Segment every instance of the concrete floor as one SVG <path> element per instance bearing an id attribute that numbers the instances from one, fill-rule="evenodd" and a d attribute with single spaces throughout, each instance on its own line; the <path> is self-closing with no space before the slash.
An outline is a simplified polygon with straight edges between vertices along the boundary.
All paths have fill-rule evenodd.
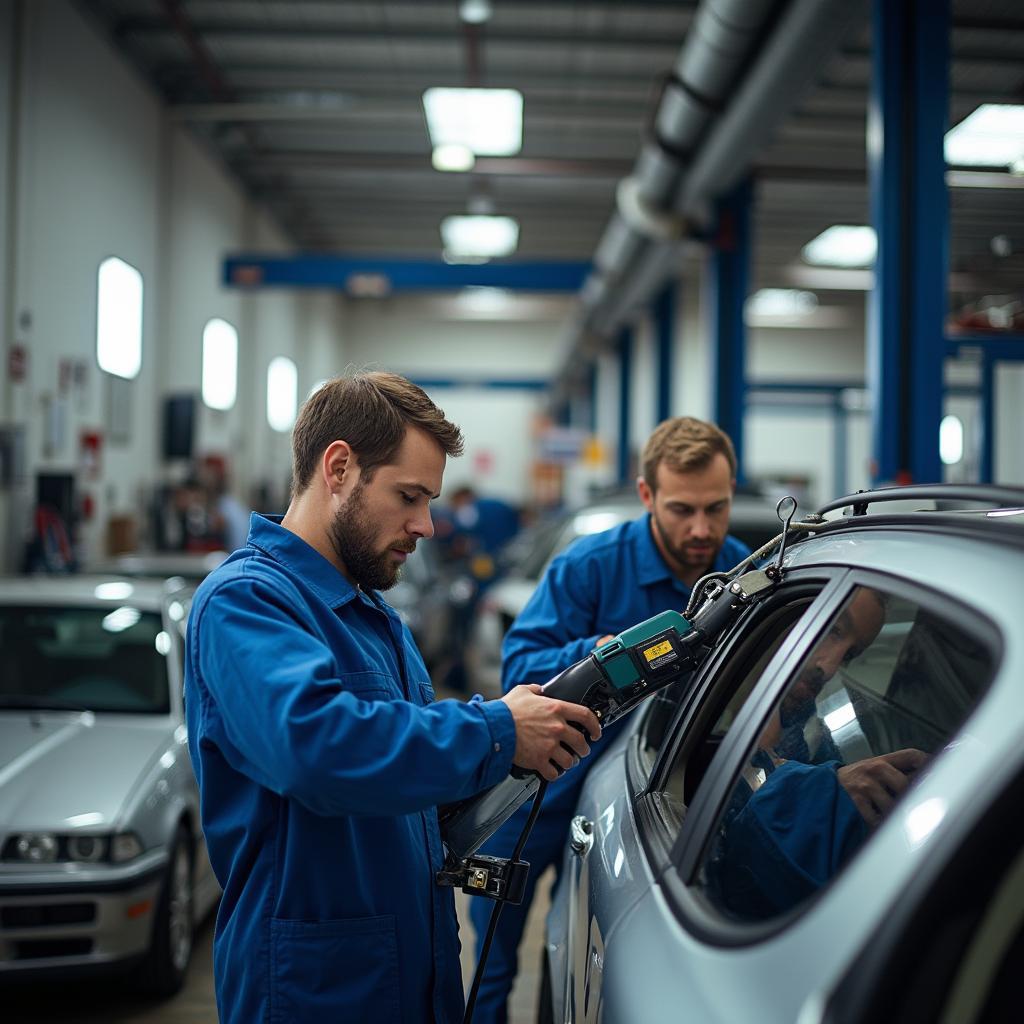
<path id="1" fill-rule="evenodd" d="M 215 1024 L 217 1017 L 213 985 L 212 958 L 213 915 L 198 930 L 193 960 L 184 990 L 169 1001 L 156 1003 L 133 994 L 123 978 L 32 986 L 19 986 L 0 994 L 0 1020 L 5 1024 L 148 1024 Z M 512 994 L 510 1013 L 510 1024 L 530 1024 L 535 1020 L 544 919 L 548 910 L 550 885 L 553 874 L 551 870 L 539 881 L 537 898 L 531 910 L 521 954 L 522 969 Z M 474 964 L 471 959 L 473 929 L 465 908 L 469 898 L 457 891 L 456 900 L 463 942 L 463 976 L 467 992 L 471 983 Z"/>

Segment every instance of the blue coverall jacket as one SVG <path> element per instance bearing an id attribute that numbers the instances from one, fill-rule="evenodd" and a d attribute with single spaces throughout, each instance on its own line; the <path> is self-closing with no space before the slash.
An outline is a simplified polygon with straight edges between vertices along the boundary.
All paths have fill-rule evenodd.
<path id="1" fill-rule="evenodd" d="M 379 595 L 356 590 L 326 559 L 273 518 L 253 516 L 247 544 L 203 582 L 192 605 L 188 633 L 185 696 L 190 752 L 200 788 L 203 825 L 214 870 L 223 888 L 214 941 L 215 980 L 221 1024 L 382 1024 L 386 1022 L 456 1024 L 464 1011 L 453 891 L 435 885 L 442 849 L 435 806 L 471 795 L 507 776 L 515 746 L 514 720 L 503 702 L 434 702 L 428 675 L 408 631 Z"/>
<path id="2" fill-rule="evenodd" d="M 589 654 L 604 634 L 616 634 L 667 609 L 682 610 L 690 597 L 690 588 L 675 578 L 654 543 L 648 513 L 636 519 L 603 532 L 578 539 L 552 561 L 538 587 L 506 635 L 503 647 L 503 690 L 525 683 L 542 683 Z M 625 722 L 610 726 L 580 765 L 548 785 L 543 804 L 522 856 L 532 865 L 524 898 L 520 906 L 504 906 L 479 992 L 474 1024 L 503 1024 L 507 1019 L 507 1001 L 517 970 L 517 950 L 537 879 L 553 863 L 561 870 L 561 853 L 584 778 Z M 531 808 L 525 803 L 483 848 L 485 853 L 505 857 L 511 855 Z M 712 567 L 715 572 L 729 570 L 751 552 L 742 542 L 728 535 Z M 491 909 L 483 899 L 470 900 L 471 916 L 479 937 L 485 931 Z"/>

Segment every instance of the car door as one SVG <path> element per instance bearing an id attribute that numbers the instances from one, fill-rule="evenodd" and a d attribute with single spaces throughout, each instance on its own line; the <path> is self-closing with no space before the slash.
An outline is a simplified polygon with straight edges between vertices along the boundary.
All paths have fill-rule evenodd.
<path id="1" fill-rule="evenodd" d="M 683 816 L 683 808 L 665 777 L 666 769 L 657 769 L 661 752 L 677 750 L 685 735 L 705 721 L 701 713 L 706 701 L 741 687 L 747 696 L 762 676 L 772 676 L 799 654 L 830 595 L 835 593 L 846 570 L 795 573 L 777 595 L 742 615 L 702 667 L 688 682 L 655 696 L 634 731 L 615 754 L 606 755 L 589 776 L 570 828 L 564 866 L 566 922 L 564 957 L 556 956 L 564 971 L 560 985 L 552 984 L 556 1010 L 566 1022 L 598 1021 L 602 1011 L 602 987 L 607 939 L 617 922 L 651 887 L 668 862 Z"/>
<path id="2" fill-rule="evenodd" d="M 985 696 L 1001 656 L 998 638 L 984 618 L 941 594 L 876 573 L 850 570 L 829 580 L 815 597 L 798 590 L 796 574 L 749 619 L 719 660 L 707 665 L 701 687 L 673 719 L 649 780 L 635 799 L 637 831 L 655 881 L 603 933 L 601 991 L 589 994 L 605 1024 L 749 1020 L 790 1022 L 865 942 L 870 933 L 899 903 L 932 847 L 920 839 L 934 823 L 933 809 L 953 794 L 964 769 L 979 774 L 978 745 L 953 741 Z M 898 787 L 886 776 L 885 804 L 864 808 L 848 785 L 882 760 L 903 779 Z"/>

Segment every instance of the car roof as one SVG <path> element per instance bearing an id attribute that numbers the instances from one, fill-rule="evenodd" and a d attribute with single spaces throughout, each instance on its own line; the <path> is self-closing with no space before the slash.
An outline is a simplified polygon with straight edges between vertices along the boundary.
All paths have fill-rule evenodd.
<path id="1" fill-rule="evenodd" d="M 124 577 L 105 574 L 86 574 L 82 575 L 0 577 L 0 605 L 24 604 L 70 606 L 109 606 L 116 602 L 127 602 L 147 610 L 158 611 L 167 597 L 178 590 L 184 590 L 184 586 L 167 585 L 167 581 Z M 107 586 L 107 595 L 99 588 Z M 112 588 L 110 584 L 120 585 Z"/>
<path id="2" fill-rule="evenodd" d="M 177 576 L 200 581 L 228 557 L 228 553 L 222 550 L 206 552 L 132 552 L 116 556 L 92 566 L 90 571 L 94 573 L 160 579 Z"/>

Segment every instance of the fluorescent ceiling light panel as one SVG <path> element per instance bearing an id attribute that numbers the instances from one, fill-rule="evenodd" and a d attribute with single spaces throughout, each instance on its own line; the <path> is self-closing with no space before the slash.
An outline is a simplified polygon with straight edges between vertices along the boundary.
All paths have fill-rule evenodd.
<path id="1" fill-rule="evenodd" d="M 431 139 L 434 147 L 453 144 L 465 146 L 476 155 L 507 156 L 517 154 L 522 146 L 523 97 L 519 91 L 510 89 L 455 88 L 433 87 L 423 93 L 423 103 Z"/>
<path id="2" fill-rule="evenodd" d="M 474 166 L 475 158 L 473 151 L 467 146 L 459 143 L 449 143 L 435 146 L 432 153 L 432 164 L 435 169 L 440 171 L 459 172 L 469 171 Z"/>
<path id="3" fill-rule="evenodd" d="M 1024 159 L 1024 105 L 994 104 L 983 104 L 945 135 L 945 157 L 947 164 L 973 166 L 1011 166 Z"/>
<path id="4" fill-rule="evenodd" d="M 445 252 L 453 257 L 490 258 L 507 256 L 514 252 L 518 244 L 519 226 L 517 221 L 507 216 L 455 215 L 444 218 L 441 224 L 441 235 Z"/>
<path id="5" fill-rule="evenodd" d="M 877 241 L 874 229 L 870 226 L 840 225 L 833 225 L 803 247 L 802 256 L 806 262 L 815 265 L 851 268 L 872 266 L 875 258 L 877 247 Z"/>
<path id="6" fill-rule="evenodd" d="M 490 0 L 461 0 L 459 7 L 459 16 L 462 21 L 468 24 L 476 25 L 485 23 L 492 17 L 493 11 Z"/>

